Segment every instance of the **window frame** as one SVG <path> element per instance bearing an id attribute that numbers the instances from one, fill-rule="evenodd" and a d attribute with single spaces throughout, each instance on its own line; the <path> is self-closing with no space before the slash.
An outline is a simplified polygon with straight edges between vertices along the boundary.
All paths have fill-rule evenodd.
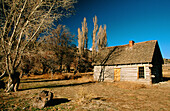
<path id="1" fill-rule="evenodd" d="M 138 79 L 144 79 L 146 78 L 145 73 L 145 67 L 143 66 L 138 66 L 137 69 L 138 67 Z M 143 78 L 140 77 L 139 75 L 140 73 L 139 68 L 143 67 L 141 68 L 143 68 Z"/>

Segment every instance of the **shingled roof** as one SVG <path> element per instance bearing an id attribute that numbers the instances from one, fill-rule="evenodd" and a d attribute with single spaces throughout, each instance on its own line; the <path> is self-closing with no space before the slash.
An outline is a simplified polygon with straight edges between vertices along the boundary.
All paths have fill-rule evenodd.
<path id="1" fill-rule="evenodd" d="M 152 40 L 150 41 L 142 42 L 138 43 L 134 43 L 133 46 L 128 45 L 130 44 L 125 45 L 110 47 L 103 48 L 97 56 L 95 60 L 94 65 L 112 65 L 125 64 L 142 63 L 150 63 L 152 62 L 155 49 L 157 42 L 157 40 Z M 158 48 L 160 47 L 157 44 Z"/>

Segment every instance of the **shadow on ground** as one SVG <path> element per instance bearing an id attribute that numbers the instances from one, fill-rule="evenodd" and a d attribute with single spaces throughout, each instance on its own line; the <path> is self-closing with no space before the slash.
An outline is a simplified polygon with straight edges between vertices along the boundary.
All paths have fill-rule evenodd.
<path id="1" fill-rule="evenodd" d="M 50 88 L 63 87 L 75 86 L 82 85 L 96 83 L 94 82 L 85 82 L 81 83 L 75 83 L 71 84 L 57 85 L 53 85 L 43 86 L 31 88 L 19 89 L 19 91 L 22 91 L 34 89 L 46 88 Z"/>
<path id="2" fill-rule="evenodd" d="M 170 79 L 170 77 L 163 77 L 163 81 L 169 81 Z"/>
<path id="3" fill-rule="evenodd" d="M 46 108 L 48 106 L 53 106 L 58 105 L 62 103 L 66 103 L 72 100 L 68 100 L 67 98 L 55 98 L 51 100 L 46 104 Z"/>
<path id="4" fill-rule="evenodd" d="M 61 79 L 45 79 L 37 78 L 25 79 L 21 79 L 21 83 L 29 83 L 40 82 L 44 82 L 57 81 L 68 80 L 73 79 L 77 79 L 82 77 L 83 76 L 87 76 L 85 75 L 77 75 L 73 76 L 68 76 L 70 77 L 65 76 L 64 80 L 63 78 Z M 88 75 L 90 75 L 89 73 Z"/>
<path id="5" fill-rule="evenodd" d="M 31 80 L 29 81 L 21 81 L 21 83 L 28 83 L 41 82 L 51 82 L 49 81 L 53 82 L 51 81 L 56 81 L 69 80 L 67 79 L 47 79 L 41 80 L 43 79 L 39 80 L 41 79 L 22 79 L 25 80 Z"/>

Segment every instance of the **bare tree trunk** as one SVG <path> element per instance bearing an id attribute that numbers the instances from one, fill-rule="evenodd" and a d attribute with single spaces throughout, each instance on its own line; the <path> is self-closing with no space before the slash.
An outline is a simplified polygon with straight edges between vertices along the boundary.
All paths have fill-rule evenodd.
<path id="1" fill-rule="evenodd" d="M 60 60 L 59 67 L 60 65 L 59 71 L 62 72 L 63 59 L 63 53 L 61 57 L 60 56 Z"/>
<path id="2" fill-rule="evenodd" d="M 20 78 L 20 73 L 18 72 L 14 72 L 13 74 L 9 74 L 9 78 L 7 86 L 5 92 L 16 91 L 14 92 L 18 91 L 18 88 L 20 83 L 20 79 L 19 76 Z"/>
<path id="3" fill-rule="evenodd" d="M 74 71 L 74 76 L 75 74 L 80 72 L 79 65 L 80 67 L 80 54 L 78 57 L 78 62 Z"/>
<path id="4" fill-rule="evenodd" d="M 66 72 L 69 73 L 70 73 L 70 64 L 67 64 L 66 67 Z"/>
<path id="5" fill-rule="evenodd" d="M 53 74 L 54 76 L 53 70 L 52 68 L 51 71 L 51 81 L 53 78 Z"/>

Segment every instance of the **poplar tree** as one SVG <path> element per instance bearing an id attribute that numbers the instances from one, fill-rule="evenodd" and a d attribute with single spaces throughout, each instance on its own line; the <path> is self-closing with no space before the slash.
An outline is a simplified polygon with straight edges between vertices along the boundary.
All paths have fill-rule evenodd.
<path id="1" fill-rule="evenodd" d="M 85 64 L 88 63 L 88 51 L 87 53 L 88 49 L 87 51 L 88 45 L 88 38 L 87 34 L 88 36 L 88 31 L 87 24 L 85 16 L 82 23 L 82 29 L 78 28 L 78 46 L 79 54 L 78 58 L 79 56 L 78 60 L 78 64 L 76 70 L 76 71 L 80 71 L 81 69 L 86 69 L 84 70 L 88 69 L 84 67 L 87 65 Z"/>
<path id="2" fill-rule="evenodd" d="M 98 30 L 97 17 L 96 15 L 93 19 L 94 26 L 92 40 L 92 59 L 93 61 L 96 53 L 96 34 Z"/>
<path id="3" fill-rule="evenodd" d="M 87 24 L 85 16 L 82 24 L 82 28 L 83 40 L 83 45 L 86 50 L 88 47 L 88 38 L 87 33 L 88 35 L 88 31 Z"/>
<path id="4" fill-rule="evenodd" d="M 103 29 L 101 24 L 100 26 L 99 29 L 97 36 L 98 38 L 97 43 L 98 51 L 101 51 L 99 50 L 107 46 L 107 37 L 106 30 L 106 26 L 105 24 Z"/>
<path id="5" fill-rule="evenodd" d="M 82 47 L 83 45 L 82 41 L 83 37 L 82 39 L 82 33 L 80 28 L 78 28 L 78 45 L 79 55 L 82 55 L 82 49 L 83 51 Z"/>
<path id="6" fill-rule="evenodd" d="M 82 23 L 82 32 L 80 28 L 78 28 L 78 43 L 79 53 L 82 57 L 84 54 L 85 49 L 89 48 L 88 47 L 88 38 L 87 33 L 88 35 L 88 31 L 87 24 L 85 16 L 84 19 Z"/>

